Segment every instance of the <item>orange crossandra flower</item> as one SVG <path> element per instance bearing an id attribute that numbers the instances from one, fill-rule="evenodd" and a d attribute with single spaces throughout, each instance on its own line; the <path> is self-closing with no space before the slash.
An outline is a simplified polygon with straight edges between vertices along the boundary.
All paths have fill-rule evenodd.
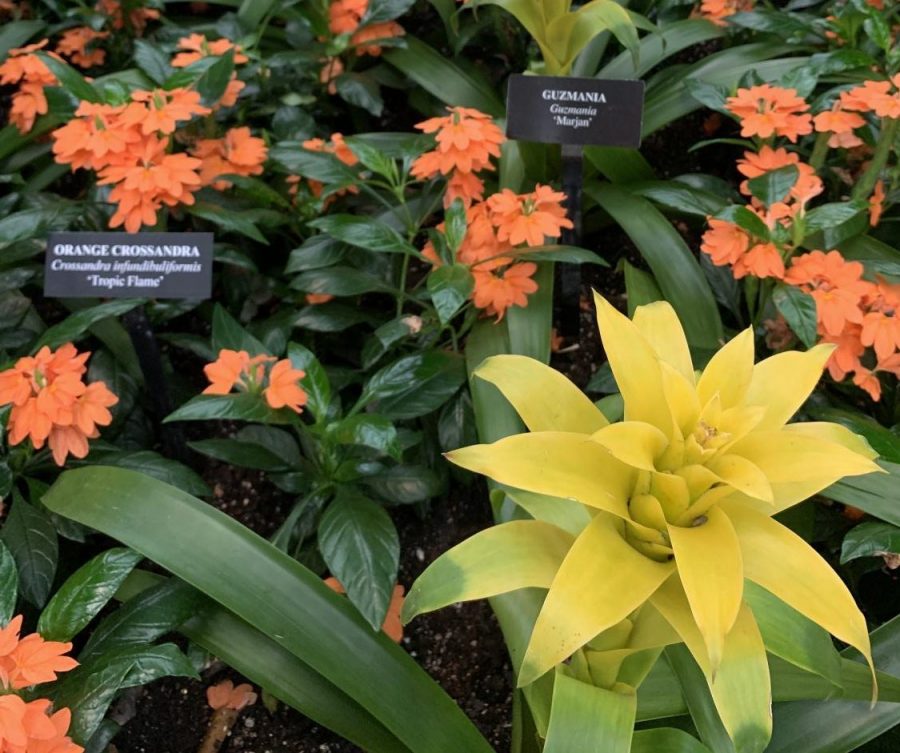
<path id="1" fill-rule="evenodd" d="M 83 753 L 83 748 L 73 743 L 67 734 L 71 721 L 71 712 L 64 708 L 50 715 L 51 701 L 47 699 L 37 699 L 27 703 L 19 696 L 10 694 L 0 697 L 0 751 L 7 753 Z"/>
<path id="2" fill-rule="evenodd" d="M 873 347 L 878 361 L 884 361 L 892 356 L 896 350 L 900 349 L 900 316 L 900 285 L 892 285 L 881 279 L 876 283 L 869 285 L 861 303 L 866 312 L 863 317 L 859 340 L 865 347 Z"/>
<path id="3" fill-rule="evenodd" d="M 190 120 L 195 115 L 206 116 L 212 111 L 201 104 L 200 93 L 184 88 L 177 88 L 169 90 L 157 89 L 151 91 L 139 90 L 132 92 L 132 100 L 145 104 L 146 111 L 139 120 L 142 135 L 149 135 L 157 133 L 170 134 L 176 130 L 178 122 Z"/>
<path id="4" fill-rule="evenodd" d="M 784 261 L 776 246 L 771 243 L 759 243 L 753 246 L 734 263 L 732 271 L 735 278 L 740 279 L 748 275 L 752 275 L 759 278 L 771 277 L 777 279 L 783 279 L 785 272 Z"/>
<path id="5" fill-rule="evenodd" d="M 41 59 L 34 53 L 47 45 L 49 40 L 45 39 L 40 42 L 24 47 L 9 50 L 7 58 L 0 66 L 0 84 L 18 85 L 18 89 L 12 95 L 8 119 L 22 134 L 30 132 L 38 115 L 47 114 L 48 106 L 43 87 L 55 85 L 57 81 Z"/>
<path id="6" fill-rule="evenodd" d="M 351 33 L 357 30 L 368 7 L 368 0 L 333 0 L 329 6 L 329 29 L 332 34 L 344 34 Z"/>
<path id="7" fill-rule="evenodd" d="M 75 115 L 69 122 L 53 131 L 53 151 L 56 162 L 70 165 L 72 170 L 83 168 L 99 170 L 114 162 L 126 159 L 126 154 L 139 149 L 143 141 L 139 123 L 146 108 L 139 104 L 115 106 L 82 102 L 76 110 Z"/>
<path id="8" fill-rule="evenodd" d="M 388 608 L 382 628 L 383 632 L 396 642 L 399 643 L 403 640 L 403 628 L 400 616 L 404 601 L 405 588 L 401 585 L 396 585 L 393 590 L 391 601 Z M 345 594 L 346 592 L 342 584 L 334 577 L 330 577 L 323 580 L 324 584 L 339 594 Z"/>
<path id="9" fill-rule="evenodd" d="M 346 143 L 341 133 L 335 131 L 328 141 L 318 138 L 308 139 L 301 144 L 303 148 L 310 151 L 323 152 L 332 154 L 345 164 L 351 166 L 358 164 L 359 160 Z M 325 208 L 336 198 L 350 193 L 355 194 L 359 193 L 359 186 L 351 185 L 335 191 L 324 199 Z M 321 182 L 310 179 L 307 182 L 312 195 L 317 198 L 321 196 L 324 187 Z M 288 176 L 287 181 L 291 185 L 290 194 L 297 195 L 299 186 L 301 180 L 300 176 Z"/>
<path id="10" fill-rule="evenodd" d="M 484 195 L 484 182 L 474 173 L 465 173 L 455 169 L 448 179 L 443 203 L 446 208 L 450 206 L 456 198 L 460 199 L 467 208 L 477 201 L 481 201 Z"/>
<path id="11" fill-rule="evenodd" d="M 416 128 L 426 133 L 435 134 L 436 149 L 420 156 L 412 165 L 411 174 L 420 179 L 428 179 L 439 174 L 446 175 L 455 170 L 466 173 L 476 172 L 487 169 L 492 170 L 491 158 L 500 156 L 500 146 L 505 140 L 505 136 L 490 116 L 473 109 L 464 107 L 447 107 L 449 115 L 432 118 L 417 124 Z"/>
<path id="12" fill-rule="evenodd" d="M 351 38 L 350 43 L 355 46 L 356 55 L 368 55 L 376 57 L 381 55 L 382 47 L 372 42 L 404 36 L 406 32 L 401 25 L 394 21 L 387 21 L 368 25 L 356 31 Z"/>
<path id="13" fill-rule="evenodd" d="M 22 616 L 18 614 L 0 633 L 0 682 L 4 687 L 19 690 L 56 679 L 58 674 L 74 669 L 79 664 L 73 659 L 64 655 L 71 650 L 73 644 L 44 640 L 37 632 L 20 638 Z"/>
<path id="14" fill-rule="evenodd" d="M 798 137 L 812 132 L 812 119 L 807 113 L 809 106 L 802 97 L 798 96 L 795 89 L 775 87 L 768 84 L 762 84 L 746 88 L 738 89 L 737 93 L 726 101 L 726 109 L 739 119 L 742 127 L 741 135 L 745 137 L 758 136 L 762 138 L 777 136 L 788 138 L 792 143 L 797 141 Z"/>
<path id="15" fill-rule="evenodd" d="M 263 394 L 269 406 L 276 410 L 286 406 L 297 413 L 302 412 L 302 407 L 307 403 L 307 393 L 299 386 L 299 382 L 305 375 L 305 371 L 293 368 L 291 361 L 284 358 L 273 365 L 269 374 L 268 386 L 264 390 Z"/>
<path id="16" fill-rule="evenodd" d="M 839 335 L 834 336 L 822 333 L 821 342 L 835 345 L 836 347 L 828 361 L 827 367 L 832 378 L 839 383 L 849 374 L 863 368 L 860 359 L 867 349 L 860 341 L 861 326 L 849 322 Z"/>
<path id="17" fill-rule="evenodd" d="M 305 295 L 305 300 L 308 305 L 320 305 L 328 302 L 334 299 L 335 295 L 324 293 L 309 293 Z"/>
<path id="18" fill-rule="evenodd" d="M 227 39 L 221 39 L 213 41 L 208 40 L 203 34 L 195 33 L 179 39 L 177 47 L 182 51 L 175 55 L 171 62 L 172 67 L 186 67 L 208 56 L 223 56 L 230 50 L 234 50 L 234 62 L 236 65 L 248 62 L 248 57 L 242 52 L 242 48 Z"/>
<path id="19" fill-rule="evenodd" d="M 90 68 L 96 65 L 102 65 L 105 60 L 106 52 L 102 47 L 94 44 L 97 40 L 109 38 L 109 32 L 95 30 L 90 27 L 84 26 L 65 30 L 57 44 L 56 51 L 60 54 L 70 58 L 73 63 L 84 68 Z"/>
<path id="20" fill-rule="evenodd" d="M 334 96 L 337 92 L 337 79 L 342 75 L 344 68 L 342 61 L 339 57 L 330 57 L 325 59 L 319 74 L 319 80 L 321 84 L 325 85 L 328 93 Z"/>
<path id="21" fill-rule="evenodd" d="M 709 229 L 702 235 L 701 251 L 709 256 L 714 265 L 723 266 L 736 263 L 750 248 L 751 240 L 747 233 L 736 224 L 723 220 L 708 218 Z"/>
<path id="22" fill-rule="evenodd" d="M 862 279 L 863 265 L 858 262 L 847 262 L 838 251 L 831 251 L 826 254 L 821 251 L 813 251 L 793 258 L 791 266 L 785 276 L 785 282 L 799 287 L 812 296 L 816 302 L 818 320 L 825 334 L 833 337 L 841 335 L 847 323 L 862 324 L 863 314 L 860 305 L 863 296 L 868 290 L 870 284 Z"/>
<path id="23" fill-rule="evenodd" d="M 567 218 L 562 202 L 567 198 L 563 193 L 554 191 L 549 186 L 537 185 L 533 193 L 517 195 L 509 189 L 504 189 L 487 200 L 492 222 L 497 229 L 497 236 L 500 241 L 508 241 L 513 245 L 525 243 L 529 246 L 539 246 L 544 244 L 547 237 L 556 238 L 560 237 L 563 228 L 573 228 L 573 222 Z"/>
<path id="24" fill-rule="evenodd" d="M 239 711 L 256 703 L 257 695 L 250 684 L 245 683 L 235 686 L 231 680 L 224 680 L 206 689 L 207 704 L 214 710 L 227 708 L 235 711 Z"/>
<path id="25" fill-rule="evenodd" d="M 843 109 L 861 112 L 872 112 L 880 118 L 900 118 L 900 74 L 896 74 L 890 81 L 880 80 L 867 80 L 861 85 L 840 93 L 840 104 Z"/>
<path id="26" fill-rule="evenodd" d="M 886 196 L 884 188 L 884 182 L 880 180 L 875 183 L 873 192 L 868 201 L 869 207 L 869 223 L 873 228 L 879 224 L 884 208 L 884 204 Z"/>
<path id="27" fill-rule="evenodd" d="M 114 29 L 119 30 L 125 28 L 126 22 L 137 36 L 141 36 L 150 20 L 158 20 L 160 16 L 160 11 L 154 8 L 148 8 L 140 6 L 133 2 L 128 2 L 129 9 L 127 13 L 119 0 L 98 0 L 95 9 L 109 18 Z"/>
<path id="28" fill-rule="evenodd" d="M 118 402 L 118 398 L 100 381 L 86 386 L 82 381 L 88 353 L 78 354 L 73 344 L 66 344 L 53 353 L 46 347 L 41 348 L 36 355 L 21 358 L 10 368 L 0 374 L 0 405 L 12 405 L 8 426 L 10 445 L 16 445 L 28 438 L 36 450 L 48 443 L 57 464 L 63 465 L 68 453 L 83 459 L 88 453 L 88 439 L 99 436 L 98 426 L 106 426 L 112 422 L 112 416 L 107 409 Z"/>
<path id="29" fill-rule="evenodd" d="M 726 26 L 728 17 L 739 12 L 747 12 L 753 9 L 754 5 L 754 0 L 702 0 L 696 14 L 707 19 L 718 26 Z"/>
<path id="30" fill-rule="evenodd" d="M 263 381 L 266 363 L 274 361 L 274 357 L 263 355 L 259 355 L 251 357 L 247 351 L 236 351 L 228 349 L 219 350 L 218 359 L 204 367 L 204 372 L 211 384 L 203 390 L 203 394 L 222 395 L 230 393 L 235 387 L 245 390 L 255 388 Z"/>
<path id="31" fill-rule="evenodd" d="M 813 121 L 815 131 L 819 133 L 832 133 L 827 144 L 833 148 L 851 148 L 865 143 L 859 137 L 855 135 L 854 130 L 865 125 L 865 119 L 856 112 L 849 112 L 843 109 L 840 99 L 833 106 L 831 110 L 825 111 L 814 116 Z"/>
<path id="32" fill-rule="evenodd" d="M 538 291 L 538 285 L 532 278 L 537 269 L 537 265 L 531 262 L 513 264 L 501 272 L 473 268 L 474 283 L 473 302 L 476 307 L 484 310 L 488 315 L 495 316 L 500 322 L 509 307 L 513 305 L 523 307 L 527 306 L 527 296 Z"/>
<path id="33" fill-rule="evenodd" d="M 745 152 L 742 159 L 737 162 L 738 171 L 748 179 L 741 183 L 740 190 L 744 195 L 750 195 L 749 179 L 757 178 L 771 171 L 791 165 L 797 166 L 798 174 L 797 180 L 790 190 L 787 197 L 781 197 L 780 201 L 784 201 L 789 197 L 804 205 L 811 199 L 820 194 L 824 189 L 823 183 L 812 166 L 801 162 L 798 155 L 783 148 L 773 149 L 766 145 L 761 148 L 759 153 Z"/>
<path id="34" fill-rule="evenodd" d="M 198 140 L 191 150 L 192 154 L 201 161 L 200 174 L 201 185 L 210 185 L 217 190 L 227 190 L 232 184 L 226 180 L 221 180 L 220 176 L 231 174 L 245 176 L 261 175 L 263 171 L 263 165 L 267 158 L 268 150 L 264 140 L 251 135 L 250 127 L 239 127 L 228 130 L 223 138 Z"/>

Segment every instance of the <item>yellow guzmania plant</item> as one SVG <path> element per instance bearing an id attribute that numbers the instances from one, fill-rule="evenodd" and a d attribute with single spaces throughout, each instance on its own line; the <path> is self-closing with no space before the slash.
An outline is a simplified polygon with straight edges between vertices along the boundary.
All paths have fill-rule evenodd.
<path id="1" fill-rule="evenodd" d="M 804 540 L 771 517 L 843 478 L 879 471 L 867 442 L 840 425 L 822 422 L 787 424 L 818 382 L 833 346 L 776 355 L 754 365 L 753 330 L 745 330 L 722 348 L 701 373 L 695 371 L 679 320 L 667 302 L 637 308 L 633 322 L 596 295 L 600 335 L 625 406 L 624 421 L 610 424 L 601 411 L 564 376 L 535 360 L 513 355 L 490 357 L 475 374 L 496 386 L 517 411 L 530 432 L 448 453 L 449 460 L 512 489 L 513 499 L 535 519 L 510 521 L 480 533 L 441 556 L 416 582 L 405 603 L 404 620 L 457 601 L 488 597 L 531 586 L 548 590 L 519 669 L 518 684 L 525 687 L 585 648 L 599 648 L 596 636 L 626 621 L 661 615 L 677 641 L 684 642 L 706 675 L 726 727 L 734 738 L 745 710 L 739 703 L 723 708 L 738 686 L 766 685 L 754 736 L 764 744 L 771 732 L 769 681 L 764 645 L 744 591 L 746 580 L 756 584 L 862 653 L 873 666 L 866 623 L 841 579 Z"/>

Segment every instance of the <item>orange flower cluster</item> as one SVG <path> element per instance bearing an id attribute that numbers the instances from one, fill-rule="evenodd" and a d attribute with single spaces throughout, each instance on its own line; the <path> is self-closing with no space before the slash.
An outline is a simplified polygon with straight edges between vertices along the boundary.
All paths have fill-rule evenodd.
<path id="1" fill-rule="evenodd" d="M 750 197 L 749 180 L 762 176 L 769 172 L 792 165 L 798 169 L 798 178 L 786 196 L 772 204 L 770 209 L 778 205 L 777 211 L 790 216 L 804 209 L 808 201 L 822 193 L 824 186 L 813 167 L 801 162 L 798 155 L 783 148 L 774 149 L 769 146 L 763 146 L 758 153 L 746 151 L 743 158 L 737 162 L 738 171 L 747 179 L 740 184 L 740 193 Z M 753 205 L 759 209 L 762 205 L 752 198 Z"/>
<path id="2" fill-rule="evenodd" d="M 57 80 L 44 63 L 35 53 L 47 45 L 49 40 L 45 39 L 40 42 L 20 48 L 10 50 L 7 58 L 0 66 L 0 84 L 9 85 L 18 85 L 17 89 L 12 95 L 11 107 L 9 113 L 9 120 L 23 134 L 30 132 L 38 115 L 47 114 L 48 106 L 43 87 L 57 85 Z"/>
<path id="3" fill-rule="evenodd" d="M 775 136 L 785 137 L 794 144 L 800 136 L 806 135 L 812 132 L 812 119 L 808 112 L 809 106 L 803 98 L 798 95 L 796 89 L 776 87 L 766 83 L 746 88 L 738 89 L 737 93 L 726 101 L 725 108 L 738 118 L 742 126 L 741 135 L 745 137 L 758 136 L 765 139 Z"/>
<path id="4" fill-rule="evenodd" d="M 69 58 L 73 63 L 84 68 L 90 68 L 96 65 L 102 65 L 105 60 L 106 54 L 105 50 L 92 44 L 97 41 L 108 38 L 111 32 L 106 31 L 97 31 L 89 27 L 84 26 L 66 30 L 57 44 L 56 50 L 59 54 Z"/>
<path id="5" fill-rule="evenodd" d="M 113 29 L 120 30 L 128 25 L 137 37 L 142 35 L 149 21 L 160 19 L 160 10 L 139 6 L 134 2 L 127 2 L 128 9 L 123 8 L 123 3 L 118 0 L 98 0 L 95 7 L 96 10 L 109 18 Z"/>
<path id="6" fill-rule="evenodd" d="M 472 300 L 476 307 L 501 320 L 509 307 L 514 305 L 522 307 L 527 306 L 527 296 L 537 291 L 538 287 L 532 278 L 537 268 L 535 263 L 517 261 L 517 256 L 523 255 L 523 250 L 514 248 L 522 244 L 531 247 L 543 245 L 548 237 L 559 238 L 563 228 L 572 228 L 572 222 L 566 217 L 563 205 L 565 195 L 546 186 L 537 185 L 533 193 L 518 195 L 508 189 L 466 208 L 467 230 L 457 254 L 456 262 L 470 267 L 474 280 Z M 423 249 L 423 255 L 436 267 L 442 263 L 432 244 L 428 242 Z M 437 229 L 444 230 L 443 222 Z"/>
<path id="7" fill-rule="evenodd" d="M 252 136 L 249 127 L 230 128 L 223 138 L 198 140 L 190 153 L 201 161 L 200 176 L 201 185 L 209 185 L 220 191 L 230 188 L 232 184 L 226 180 L 220 180 L 219 176 L 230 174 L 244 176 L 260 175 L 263 171 L 263 165 L 267 159 L 268 149 L 263 139 Z"/>
<path id="8" fill-rule="evenodd" d="M 99 437 L 98 426 L 108 426 L 113 420 L 108 409 L 117 403 L 118 399 L 101 380 L 86 385 L 83 380 L 89 353 L 79 353 L 70 342 L 53 352 L 46 345 L 33 356 L 21 357 L 13 367 L 0 373 L 0 405 L 12 405 L 8 428 L 10 445 L 17 445 L 28 437 L 35 449 L 41 449 L 47 443 L 57 464 L 62 467 L 69 453 L 78 458 L 85 458 L 89 450 L 88 439 Z"/>
<path id="9" fill-rule="evenodd" d="M 707 19 L 716 25 L 722 27 L 726 26 L 728 17 L 740 12 L 748 12 L 752 10 L 756 0 L 703 0 L 695 11 L 694 15 Z"/>
<path id="10" fill-rule="evenodd" d="M 345 165 L 352 166 L 358 164 L 359 160 L 346 143 L 341 133 L 336 132 L 331 134 L 330 140 L 326 141 L 320 138 L 315 138 L 304 141 L 301 146 L 307 150 L 332 154 Z M 357 194 L 359 190 L 358 186 L 352 185 L 339 190 L 325 198 L 324 203 L 325 207 L 336 198 L 348 193 Z M 301 179 L 299 175 L 289 175 L 286 182 L 290 185 L 289 193 L 293 196 L 297 195 Z M 321 197 L 324 186 L 321 182 L 309 179 L 307 184 L 312 195 L 317 198 Z"/>
<path id="11" fill-rule="evenodd" d="M 881 386 L 877 373 L 882 372 L 900 376 L 900 317 L 895 316 L 900 310 L 900 286 L 883 281 L 871 282 L 863 279 L 863 264 L 853 261 L 846 261 L 839 251 L 814 251 L 795 257 L 784 281 L 796 286 L 813 297 L 816 303 L 818 331 L 822 341 L 837 345 L 828 363 L 829 374 L 838 382 L 853 373 L 853 383 L 867 391 L 874 401 L 881 398 Z"/>
<path id="12" fill-rule="evenodd" d="M 742 228 L 731 222 L 714 218 L 708 218 L 709 228 L 702 237 L 701 250 L 708 255 L 713 263 L 718 266 L 732 265 L 732 273 L 737 280 L 749 275 L 761 278 L 772 277 L 781 280 L 785 270 L 783 258 L 775 244 L 754 238 Z"/>
<path id="13" fill-rule="evenodd" d="M 71 643 L 46 641 L 38 634 L 20 635 L 23 618 L 20 614 L 0 631 L 0 684 L 7 694 L 0 695 L 0 753 L 83 753 L 83 748 L 73 743 L 67 735 L 72 715 L 67 708 L 51 714 L 51 700 L 41 699 L 25 702 L 16 692 L 32 686 L 57 680 L 57 673 L 70 671 L 78 665 L 75 660 L 65 655 L 73 648 Z"/>
<path id="14" fill-rule="evenodd" d="M 448 107 L 449 116 L 431 118 L 416 125 L 417 129 L 430 134 L 435 134 L 436 148 L 421 155 L 412 165 L 411 174 L 422 181 L 440 175 L 449 176 L 444 202 L 447 207 L 458 197 L 467 207 L 484 197 L 484 182 L 475 174 L 484 170 L 495 170 L 490 158 L 499 157 L 501 144 L 506 140 L 504 134 L 488 115 L 471 108 L 461 107 Z"/>
<path id="15" fill-rule="evenodd" d="M 351 34 L 350 45 L 355 48 L 355 53 L 360 56 L 364 55 L 379 56 L 383 49 L 375 42 L 405 35 L 405 30 L 395 21 L 378 22 L 359 28 L 368 8 L 368 0 L 333 0 L 329 6 L 329 31 L 333 34 Z"/>
<path id="16" fill-rule="evenodd" d="M 208 705 L 214 710 L 225 709 L 240 711 L 256 702 L 257 695 L 249 684 L 245 683 L 235 686 L 231 680 L 224 680 L 215 685 L 208 687 L 206 693 Z"/>
<path id="17" fill-rule="evenodd" d="M 277 360 L 272 356 L 259 355 L 251 357 L 248 352 L 221 349 L 217 360 L 205 366 L 204 372 L 211 385 L 203 390 L 203 394 L 220 395 L 227 395 L 234 389 L 254 393 L 261 391 L 268 405 L 274 409 L 288 408 L 299 414 L 307 401 L 307 395 L 298 382 L 305 376 L 305 372 L 294 368 L 289 359 Z"/>
<path id="18" fill-rule="evenodd" d="M 403 640 L 403 627 L 400 615 L 404 602 L 404 596 L 405 590 L 402 585 L 396 585 L 393 591 L 391 601 L 388 608 L 382 628 L 383 632 L 396 642 L 399 643 Z M 324 580 L 325 585 L 337 593 L 344 595 L 346 592 L 342 584 L 335 577 L 330 577 Z"/>
<path id="19" fill-rule="evenodd" d="M 203 106 L 197 93 L 186 89 L 175 89 L 170 91 L 133 92 L 131 103 L 116 106 L 81 102 L 73 119 L 53 132 L 53 152 L 58 163 L 71 165 L 72 170 L 87 168 L 98 172 L 100 185 L 114 185 L 108 199 L 119 206 L 110 220 L 110 227 L 124 226 L 128 232 L 137 232 L 142 225 L 154 225 L 161 207 L 194 204 L 193 193 L 203 185 L 199 173 L 203 166 L 202 160 L 180 153 L 170 153 L 171 137 L 179 121 L 210 112 Z"/>

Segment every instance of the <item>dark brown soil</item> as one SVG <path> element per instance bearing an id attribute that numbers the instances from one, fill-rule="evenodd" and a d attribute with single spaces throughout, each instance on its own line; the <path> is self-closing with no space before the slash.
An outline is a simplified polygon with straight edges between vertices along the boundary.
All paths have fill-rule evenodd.
<path id="1" fill-rule="evenodd" d="M 501 632 L 486 601 L 452 607 L 416 619 L 407 629 L 402 645 L 464 710 L 499 753 L 510 750 L 511 670 Z M 164 680 L 148 686 L 136 702 L 135 712 L 115 741 L 117 753 L 191 753 L 199 748 L 211 715 L 205 699 L 205 687 L 230 676 L 236 683 L 244 680 L 226 668 L 206 673 L 202 682 L 177 679 Z M 491 523 L 485 488 L 477 484 L 453 490 L 447 499 L 435 502 L 427 516 L 420 516 L 411 508 L 399 508 L 395 516 L 401 539 L 400 581 L 407 589 L 424 568 L 442 552 Z M 242 713 L 220 752 L 225 753 L 355 753 L 358 749 L 292 709 L 280 704 L 273 714 L 260 702 Z M 211 462 L 204 475 L 214 491 L 213 504 L 263 535 L 271 535 L 290 510 L 290 498 L 271 486 L 262 475 Z"/>

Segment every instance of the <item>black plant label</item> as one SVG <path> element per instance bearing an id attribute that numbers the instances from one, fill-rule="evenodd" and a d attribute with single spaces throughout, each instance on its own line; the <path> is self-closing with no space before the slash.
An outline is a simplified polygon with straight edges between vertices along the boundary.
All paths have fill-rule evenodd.
<path id="1" fill-rule="evenodd" d="M 133 234 L 110 232 L 55 232 L 48 235 L 45 264 L 44 293 L 47 297 L 68 298 L 90 297 L 109 298 L 151 298 L 201 300 L 211 297 L 213 250 L 213 233 L 150 232 Z"/>
<path id="2" fill-rule="evenodd" d="M 605 80 L 589 78 L 515 75 L 509 79 L 507 101 L 507 136 L 519 140 L 549 143 L 627 147 L 637 148 L 640 144 L 643 108 L 644 82 L 637 80 Z"/>

